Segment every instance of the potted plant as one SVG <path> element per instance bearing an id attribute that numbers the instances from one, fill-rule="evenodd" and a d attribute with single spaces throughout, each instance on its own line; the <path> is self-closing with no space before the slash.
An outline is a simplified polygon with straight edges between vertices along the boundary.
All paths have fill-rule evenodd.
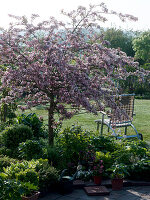
<path id="1" fill-rule="evenodd" d="M 112 190 L 121 190 L 123 186 L 123 180 L 125 175 L 128 174 L 127 170 L 127 166 L 123 164 L 114 164 L 110 170 L 112 171 L 111 177 L 112 181 L 111 179 L 112 185 Z"/>
<path id="2" fill-rule="evenodd" d="M 40 193 L 41 192 L 37 191 L 38 190 L 38 186 L 35 186 L 35 185 L 28 182 L 24 183 L 20 183 L 22 184 L 23 191 L 22 200 L 37 200 L 40 194 Z"/>
<path id="3" fill-rule="evenodd" d="M 104 166 L 103 165 L 103 161 L 101 160 L 98 162 L 94 163 L 93 170 L 93 175 L 94 183 L 100 185 L 102 181 L 102 175 Z"/>

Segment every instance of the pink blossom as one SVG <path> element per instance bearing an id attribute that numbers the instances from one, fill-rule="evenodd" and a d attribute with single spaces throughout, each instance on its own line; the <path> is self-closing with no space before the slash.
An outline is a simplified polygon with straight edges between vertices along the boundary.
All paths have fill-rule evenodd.
<path id="1" fill-rule="evenodd" d="M 128 57 L 119 49 L 111 49 L 104 46 L 105 42 L 102 37 L 100 44 L 97 43 L 97 38 L 98 36 L 94 29 L 99 25 L 99 23 L 107 20 L 106 15 L 107 13 L 119 16 L 123 20 L 127 19 L 132 20 L 137 20 L 132 16 L 110 11 L 104 3 L 99 4 L 101 5 L 90 5 L 88 9 L 81 6 L 76 10 L 67 13 L 63 11 L 63 14 L 70 18 L 70 26 L 66 23 L 58 21 L 53 17 L 46 21 L 40 22 L 37 24 L 34 20 L 39 15 L 32 15 L 30 21 L 24 16 L 17 16 L 9 15 L 17 20 L 17 23 L 11 24 L 8 30 L 3 30 L 0 34 L 0 65 L 8 66 L 6 72 L 0 72 L 2 88 L 8 87 L 11 91 L 9 93 L 10 98 L 1 99 L 1 102 L 13 101 L 24 98 L 27 108 L 39 105 L 48 105 L 49 121 L 49 127 L 51 127 L 50 139 L 49 143 L 53 143 L 53 136 L 54 114 L 56 111 L 59 115 L 61 120 L 65 118 L 71 118 L 79 109 L 83 108 L 90 112 L 97 114 L 97 110 L 102 110 L 106 106 L 117 108 L 112 97 L 112 90 L 115 94 L 117 91 L 114 84 L 113 79 L 121 78 L 124 79 L 128 74 L 126 71 L 126 65 L 132 66 L 138 69 L 137 63 L 132 59 Z M 37 33 L 43 33 L 43 35 L 37 36 Z M 71 105 L 68 110 L 67 104 Z M 20 106 L 23 111 L 24 107 Z M 86 29 L 86 33 L 82 31 Z M 105 102 L 105 106 L 102 103 Z M 90 102 L 95 102 L 94 104 Z"/>

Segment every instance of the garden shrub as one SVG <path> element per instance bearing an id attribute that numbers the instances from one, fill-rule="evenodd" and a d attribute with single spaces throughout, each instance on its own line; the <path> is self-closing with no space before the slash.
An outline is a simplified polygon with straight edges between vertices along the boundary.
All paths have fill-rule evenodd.
<path id="1" fill-rule="evenodd" d="M 110 153 L 109 152 L 105 153 L 98 151 L 100 152 L 96 152 L 95 161 L 97 162 L 101 160 L 103 160 L 103 164 L 105 168 L 105 169 L 110 168 L 114 161 Z"/>
<path id="2" fill-rule="evenodd" d="M 20 200 L 22 199 L 21 196 L 23 193 L 22 187 L 20 182 L 19 184 L 19 182 L 15 180 L 11 180 L 7 179 L 1 174 L 0 175 L 0 199 L 3 200 Z"/>
<path id="3" fill-rule="evenodd" d="M 14 179 L 21 182 L 25 183 L 28 182 L 36 186 L 38 185 L 39 181 L 38 173 L 36 172 L 35 168 L 30 168 L 29 163 L 18 163 L 14 164 L 11 164 L 9 167 L 5 168 L 4 167 L 4 172 L 7 178 L 10 179 Z"/>
<path id="4" fill-rule="evenodd" d="M 120 143 L 120 147 L 129 146 L 133 147 L 134 149 L 134 147 L 137 148 L 141 147 L 144 148 L 149 149 L 149 145 L 144 141 L 140 140 L 136 138 L 131 138 L 133 139 L 123 139 L 118 143 Z"/>
<path id="5" fill-rule="evenodd" d="M 3 155 L 8 156 L 8 157 L 17 159 L 18 157 L 18 152 L 17 148 L 15 149 L 8 149 L 8 148 L 4 146 L 0 148 L 0 154 Z"/>
<path id="6" fill-rule="evenodd" d="M 27 115 L 23 114 L 18 116 L 17 119 L 19 124 L 23 124 L 28 126 L 32 129 L 34 137 L 37 138 L 42 137 L 46 137 L 46 134 L 43 128 L 43 121 L 39 119 L 39 118 L 35 113 L 31 113 Z"/>
<path id="7" fill-rule="evenodd" d="M 79 160 L 82 160 L 82 156 L 83 158 L 85 152 L 87 152 L 90 144 L 90 136 L 89 132 L 85 131 L 82 130 L 80 126 L 74 126 L 70 128 L 65 128 L 59 135 L 57 139 L 57 144 L 60 148 L 60 155 L 61 153 L 63 154 L 63 158 L 66 159 L 66 163 L 68 162 L 72 162 L 76 164 L 77 164 Z"/>
<path id="8" fill-rule="evenodd" d="M 36 165 L 36 162 L 34 161 L 31 162 L 25 161 L 21 162 L 18 162 L 13 164 L 13 163 L 9 166 L 6 168 L 4 168 L 4 172 L 7 176 L 9 179 L 15 179 L 17 178 L 17 174 L 22 171 L 25 171 L 27 169 L 35 169 Z"/>
<path id="9" fill-rule="evenodd" d="M 10 124 L 7 120 L 7 122 L 0 122 L 0 132 L 4 131 L 9 125 L 10 127 L 11 122 Z M 12 124 L 13 126 L 13 123 Z"/>
<path id="10" fill-rule="evenodd" d="M 21 163 L 17 162 L 16 164 L 11 164 L 9 167 L 5 168 L 4 167 L 4 172 L 0 173 L 0 177 L 2 182 L 2 186 L 4 200 L 8 199 L 12 199 L 10 198 L 7 198 L 7 196 L 6 192 L 8 192 L 10 197 L 17 200 L 17 196 L 19 200 L 20 199 L 20 195 L 28 195 L 33 190 L 38 190 L 39 178 L 38 174 L 35 169 L 36 165 L 36 163 L 35 161 L 29 162 L 25 161 Z M 11 185 L 13 186 L 9 186 L 9 183 L 13 184 Z M 8 188 L 7 186 L 8 184 Z"/>
<path id="11" fill-rule="evenodd" d="M 148 147 L 146 143 L 142 141 L 137 140 L 133 141 L 135 140 L 128 141 L 130 140 L 123 140 L 125 141 L 121 141 L 120 146 L 120 148 L 112 153 L 113 154 L 113 158 L 119 163 L 123 163 L 129 165 L 129 164 L 133 164 L 137 162 L 143 158 L 147 157 L 148 155 Z"/>
<path id="12" fill-rule="evenodd" d="M 33 137 L 33 133 L 31 129 L 31 128 L 27 127 L 29 126 L 23 125 L 16 125 L 18 126 L 13 126 L 8 128 L 2 132 L 2 141 L 5 147 L 7 147 L 9 149 L 13 150 L 17 148 L 19 144 L 20 143 L 26 141 L 27 139 L 31 139 Z"/>
<path id="13" fill-rule="evenodd" d="M 46 188 L 47 189 L 53 185 L 58 181 L 58 172 L 54 167 L 50 166 L 47 159 L 38 159 L 40 160 L 35 160 L 19 162 L 12 164 L 8 167 L 4 168 L 4 172 L 2 173 L 0 173 L 0 176 L 5 176 L 5 179 L 8 180 L 13 180 L 20 181 L 20 182 L 25 190 L 29 186 L 30 183 L 32 187 L 33 186 L 37 186 L 37 184 L 41 192 L 43 190 Z"/>
<path id="14" fill-rule="evenodd" d="M 26 141 L 19 144 L 18 150 L 19 154 L 19 158 L 27 160 L 37 159 L 41 158 L 45 158 L 47 157 L 47 153 L 45 148 L 42 142 L 38 140 L 26 140 Z"/>
<path id="15" fill-rule="evenodd" d="M 37 164 L 36 167 L 36 171 L 38 172 L 39 178 L 39 188 L 41 192 L 46 191 L 53 187 L 58 181 L 59 175 L 57 169 L 49 165 L 49 164 L 47 159 L 43 160 L 44 159 L 39 159 Z"/>
<path id="16" fill-rule="evenodd" d="M 17 163 L 17 160 L 15 159 L 10 158 L 6 156 L 0 156 L 0 172 L 3 172 L 3 168 L 5 168 L 11 165 L 11 163 Z"/>
<path id="17" fill-rule="evenodd" d="M 63 170 L 66 166 L 65 159 L 64 161 L 63 156 L 60 152 L 60 151 L 59 147 L 54 145 L 55 146 L 48 146 L 47 148 L 47 152 L 48 158 L 50 165 L 51 165 L 57 168 L 58 169 L 59 169 Z"/>
<path id="18" fill-rule="evenodd" d="M 26 169 L 23 171 L 21 171 L 15 174 L 17 180 L 21 181 L 22 182 L 26 182 L 24 183 L 29 182 L 35 185 L 36 186 L 38 186 L 39 182 L 39 180 L 38 173 L 34 170 L 36 169 Z"/>
<path id="19" fill-rule="evenodd" d="M 114 137 L 100 136 L 92 136 L 90 140 L 92 146 L 93 144 L 95 151 L 101 151 L 105 153 L 110 152 L 112 152 L 118 148 L 118 144 L 116 142 Z"/>
<path id="20" fill-rule="evenodd" d="M 142 159 L 135 163 L 130 166 L 129 167 L 128 172 L 129 170 L 129 178 L 133 180 L 144 181 L 150 181 L 150 159 Z"/>

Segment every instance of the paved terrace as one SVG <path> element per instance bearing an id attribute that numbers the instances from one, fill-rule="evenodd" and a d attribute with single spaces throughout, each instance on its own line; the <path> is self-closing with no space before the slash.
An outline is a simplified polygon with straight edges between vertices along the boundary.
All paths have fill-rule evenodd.
<path id="1" fill-rule="evenodd" d="M 124 187 L 122 190 L 118 191 L 112 191 L 111 189 L 107 189 L 110 191 L 110 195 L 102 196 L 88 196 L 83 189 L 76 189 L 70 194 L 65 195 L 61 195 L 57 193 L 51 193 L 49 194 L 45 197 L 38 199 L 41 200 L 142 200 L 150 200 L 150 186 L 133 186 L 131 187 Z"/>

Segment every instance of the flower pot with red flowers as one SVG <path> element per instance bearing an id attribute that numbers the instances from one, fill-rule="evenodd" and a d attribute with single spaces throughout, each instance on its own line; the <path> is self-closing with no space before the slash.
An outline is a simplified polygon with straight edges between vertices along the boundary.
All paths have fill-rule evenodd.
<path id="1" fill-rule="evenodd" d="M 127 166 L 123 164 L 115 164 L 117 165 L 113 165 L 111 169 L 112 173 L 111 175 L 112 181 L 111 180 L 112 184 L 112 190 L 121 190 L 123 186 L 123 180 L 125 175 L 128 174 L 127 170 Z"/>
<path id="2" fill-rule="evenodd" d="M 103 165 L 103 161 L 101 160 L 98 162 L 94 163 L 93 170 L 93 176 L 94 182 L 95 184 L 100 185 L 102 181 L 102 175 L 104 166 Z"/>

